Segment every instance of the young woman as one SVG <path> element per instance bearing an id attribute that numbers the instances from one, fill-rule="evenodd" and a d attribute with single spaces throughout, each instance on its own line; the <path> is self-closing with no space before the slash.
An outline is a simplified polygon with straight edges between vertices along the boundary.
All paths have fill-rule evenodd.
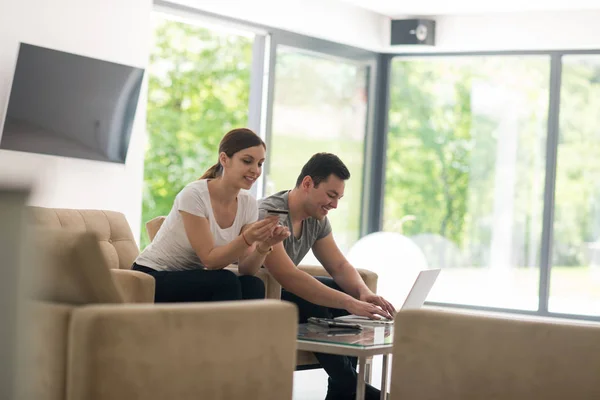
<path id="1" fill-rule="evenodd" d="M 247 192 L 240 189 L 250 189 L 261 173 L 267 147 L 262 139 L 249 129 L 233 129 L 222 138 L 219 148 L 218 162 L 213 166 L 198 180 L 187 185 L 176 197 L 172 208 L 153 241 L 135 260 L 132 268 L 152 275 L 156 281 L 155 302 L 179 302 L 216 301 L 264 298 L 265 292 L 263 281 L 254 276 L 273 246 L 289 236 L 289 229 L 277 225 L 278 217 L 272 217 L 258 221 L 258 209 L 256 200 Z M 238 262 L 240 277 L 224 268 L 230 264 Z"/>

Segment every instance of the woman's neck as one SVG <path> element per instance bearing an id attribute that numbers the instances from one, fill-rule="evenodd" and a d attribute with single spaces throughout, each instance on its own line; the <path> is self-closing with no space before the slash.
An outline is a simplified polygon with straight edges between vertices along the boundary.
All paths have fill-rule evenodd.
<path id="1" fill-rule="evenodd" d="M 222 178 L 217 178 L 208 181 L 207 184 L 209 188 L 209 192 L 212 198 L 222 204 L 227 205 L 237 201 L 237 197 L 239 193 L 240 189 L 227 184 Z"/>

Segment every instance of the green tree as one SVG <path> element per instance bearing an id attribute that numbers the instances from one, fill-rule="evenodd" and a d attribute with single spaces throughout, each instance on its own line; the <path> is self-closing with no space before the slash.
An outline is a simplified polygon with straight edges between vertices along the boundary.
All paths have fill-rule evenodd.
<path id="1" fill-rule="evenodd" d="M 420 62 L 394 63 L 391 92 L 390 121 L 388 141 L 388 161 L 386 173 L 386 200 L 385 219 L 389 229 L 394 222 L 406 215 L 413 215 L 417 218 L 404 228 L 407 234 L 433 232 L 450 239 L 456 243 L 462 243 L 467 205 L 467 191 L 469 184 L 469 168 L 471 149 L 473 145 L 471 131 L 472 124 L 470 78 L 467 70 L 432 68 Z M 448 82 L 442 88 L 438 82 Z"/>
<path id="2" fill-rule="evenodd" d="M 226 132 L 236 127 L 245 126 L 247 121 L 250 75 L 253 38 L 213 31 L 196 25 L 161 18 L 156 20 L 154 35 L 155 39 L 150 58 L 147 119 L 148 141 L 145 158 L 144 185 L 142 216 L 142 249 L 149 243 L 144 226 L 145 222 L 157 216 L 169 214 L 175 196 L 185 185 L 199 177 L 206 169 L 217 161 L 217 152 L 219 141 Z"/>

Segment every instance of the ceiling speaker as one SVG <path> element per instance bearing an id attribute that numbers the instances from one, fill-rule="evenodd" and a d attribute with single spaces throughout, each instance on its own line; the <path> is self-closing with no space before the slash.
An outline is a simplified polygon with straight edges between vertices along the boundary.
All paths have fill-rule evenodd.
<path id="1" fill-rule="evenodd" d="M 391 20 L 391 45 L 435 45 L 435 21 L 426 19 L 406 19 L 402 20 Z"/>

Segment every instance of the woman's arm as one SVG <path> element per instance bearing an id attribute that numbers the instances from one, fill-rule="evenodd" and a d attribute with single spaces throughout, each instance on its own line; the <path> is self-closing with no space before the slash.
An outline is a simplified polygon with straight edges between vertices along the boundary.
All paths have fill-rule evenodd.
<path id="1" fill-rule="evenodd" d="M 203 264 L 207 269 L 214 270 L 222 269 L 239 259 L 245 253 L 249 246 L 241 234 L 228 244 L 221 246 L 215 246 L 209 223 L 206 218 L 197 216 L 183 211 L 179 211 L 182 217 L 183 222 L 186 234 L 191 245 Z"/>
<path id="2" fill-rule="evenodd" d="M 247 250 L 254 242 L 263 241 L 271 237 L 271 231 L 277 222 L 277 218 L 271 218 L 256 222 L 247 226 L 247 229 L 237 236 L 234 240 L 223 246 L 215 246 L 209 223 L 206 218 L 197 216 L 183 211 L 179 211 L 182 216 L 184 226 L 189 242 L 205 267 L 212 270 L 222 269 L 243 257 Z"/>
<path id="3" fill-rule="evenodd" d="M 273 231 L 272 236 L 263 242 L 258 242 L 253 245 L 250 253 L 241 258 L 238 266 L 240 274 L 245 275 L 255 275 L 256 273 L 264 263 L 265 258 L 269 254 L 272 247 L 273 246 L 282 241 L 290 235 L 288 228 L 281 226 L 277 226 Z M 243 233 L 246 227 L 242 228 Z"/>

